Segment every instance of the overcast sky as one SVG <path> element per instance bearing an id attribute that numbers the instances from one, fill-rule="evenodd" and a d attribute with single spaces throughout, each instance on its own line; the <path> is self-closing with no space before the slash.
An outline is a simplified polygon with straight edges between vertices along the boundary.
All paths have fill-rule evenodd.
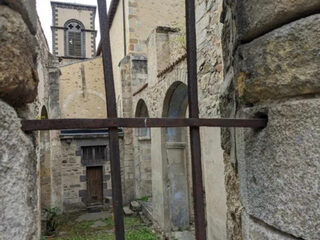
<path id="1" fill-rule="evenodd" d="M 52 51 L 52 34 L 51 30 L 52 22 L 52 12 L 51 7 L 50 0 L 37 0 L 37 9 L 41 24 L 45 34 L 50 48 L 50 51 Z M 97 1 L 95 0 L 53 0 L 59 2 L 77 3 L 91 5 L 97 6 Z M 96 43 L 97 47 L 100 39 L 100 31 L 98 17 L 98 11 L 97 9 L 96 22 L 96 29 L 98 32 L 97 39 L 96 37 L 97 45 Z M 107 1 L 109 5 L 110 0 L 107 0 Z"/>

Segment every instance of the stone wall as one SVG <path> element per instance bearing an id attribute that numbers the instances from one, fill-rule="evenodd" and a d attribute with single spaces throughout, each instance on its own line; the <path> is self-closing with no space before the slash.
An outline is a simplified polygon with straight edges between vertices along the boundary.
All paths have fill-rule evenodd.
<path id="1" fill-rule="evenodd" d="M 59 84 L 59 101 L 61 112 L 61 116 L 64 118 L 106 118 L 106 102 L 105 95 L 104 78 L 102 66 L 102 58 L 98 56 L 97 58 L 66 65 L 60 67 L 61 73 Z"/>
<path id="2" fill-rule="evenodd" d="M 146 197 L 152 197 L 152 179 L 151 156 L 151 140 L 150 136 L 139 136 L 139 130 L 135 130 L 134 145 L 135 174 L 134 172 L 135 178 L 135 197 L 138 199 Z"/>
<path id="3" fill-rule="evenodd" d="M 126 118 L 134 117 L 133 111 L 132 98 L 133 91 L 140 87 L 140 83 L 146 82 L 147 73 L 146 66 L 146 58 L 142 56 L 136 56 L 132 54 L 129 54 L 120 62 L 121 80 L 122 97 L 118 101 L 118 106 L 119 116 Z M 134 142 L 133 137 L 134 129 L 127 128 L 123 130 L 124 132 L 124 147 L 123 151 L 124 155 L 124 168 L 123 191 L 127 194 L 124 194 L 124 202 L 127 203 L 137 197 L 135 190 L 137 182 L 135 182 L 135 171 L 136 161 L 134 153 Z"/>
<path id="4" fill-rule="evenodd" d="M 130 34 L 128 39 L 129 43 L 128 48 L 130 52 L 146 56 L 147 52 L 147 47 L 146 40 L 153 29 L 158 26 L 183 27 L 185 23 L 184 14 L 176 14 L 184 12 L 184 1 L 180 0 L 175 1 L 165 0 L 166 1 L 146 0 L 141 1 L 135 0 L 129 0 L 129 7 L 128 11 L 129 17 L 129 26 Z"/>
<path id="5" fill-rule="evenodd" d="M 0 103 L 0 127 L 1 131 L 0 138 L 0 175 L 1 191 L 0 197 L 1 201 L 0 210 L 0 219 L 1 223 L 0 230 L 0 239 L 39 239 L 39 222 L 38 199 L 38 189 L 37 160 L 34 143 L 32 136 L 24 134 L 20 129 L 21 127 L 20 120 L 14 108 L 1 100 Z"/>
<path id="6" fill-rule="evenodd" d="M 171 229 L 171 225 L 169 207 L 169 202 L 167 162 L 165 158 L 166 154 L 166 140 L 163 138 L 165 131 L 159 128 L 151 128 L 151 157 L 152 179 L 152 201 L 154 226 L 161 231 L 169 233 Z M 133 98 L 133 105 L 135 110 L 138 102 L 142 98 L 145 102 L 148 109 L 149 117 L 154 118 L 162 117 L 164 109 L 164 99 L 165 99 L 169 88 L 175 83 L 181 82 L 186 84 L 187 79 L 186 68 L 186 62 L 182 62 L 175 67 L 174 70 L 157 80 L 159 82 L 153 86 L 147 87 Z"/>
<path id="7" fill-rule="evenodd" d="M 61 144 L 62 152 L 60 160 L 62 174 L 61 179 L 62 183 L 63 207 L 63 212 L 77 211 L 87 208 L 87 195 L 88 197 L 87 178 L 86 171 L 87 167 L 102 167 L 103 173 L 102 185 L 103 189 L 103 203 L 104 207 L 109 208 L 111 203 L 112 195 L 111 177 L 110 160 L 108 154 L 105 162 L 84 163 L 82 156 L 82 147 L 99 146 L 106 146 L 108 152 L 109 152 L 108 135 L 90 135 L 80 137 L 78 136 L 65 136 L 61 135 Z M 123 142 L 120 138 L 120 148 L 123 149 Z M 121 162 L 123 162 L 123 155 L 121 151 Z"/>
<path id="8" fill-rule="evenodd" d="M 61 112 L 61 118 L 107 118 L 105 91 L 102 63 L 102 58 L 98 57 L 93 59 L 60 66 L 61 74 L 58 78 L 56 101 Z M 53 183 L 53 187 L 57 190 L 52 194 L 56 201 L 56 205 L 60 206 L 63 211 L 73 211 L 77 209 L 82 209 L 86 207 L 86 193 L 87 189 L 85 172 L 86 168 L 81 162 L 81 148 L 83 141 L 86 146 L 94 146 L 97 141 L 96 137 L 89 137 L 84 134 L 75 138 L 71 138 L 67 140 L 61 140 L 61 135 L 59 131 L 58 133 L 53 135 L 57 141 L 51 146 L 56 148 L 53 158 L 52 167 L 56 169 L 56 177 Z M 134 176 L 133 153 L 131 129 L 124 129 L 124 137 L 120 139 L 120 149 L 121 159 L 123 195 L 125 204 L 134 199 Z M 103 167 L 104 173 L 104 200 L 111 199 L 110 161 L 105 164 L 99 164 Z M 130 87 L 129 82 L 124 80 L 120 82 L 125 90 L 121 102 L 127 103 L 128 99 Z M 123 104 L 122 114 L 127 117 L 131 109 L 129 104 Z M 108 140 L 107 136 L 97 144 L 102 145 L 107 144 Z"/>
<path id="9" fill-rule="evenodd" d="M 259 117 L 268 118 L 267 128 L 254 130 L 250 129 L 225 130 L 222 135 L 227 169 L 226 178 L 230 180 L 227 184 L 228 199 L 228 239 L 319 239 L 319 209 L 318 204 L 320 197 L 317 183 L 319 179 L 319 123 L 319 47 L 319 15 L 320 5 L 318 1 L 299 0 L 294 2 L 283 0 L 277 2 L 269 1 L 225 1 L 223 17 L 224 26 L 223 37 L 224 71 L 225 76 L 221 98 L 221 106 L 223 117 Z"/>
<path id="10" fill-rule="evenodd" d="M 147 39 L 152 30 L 158 26 L 162 26 L 179 27 L 184 26 L 184 15 L 179 13 L 184 13 L 184 1 L 180 0 L 173 2 L 170 0 L 161 1 L 151 0 L 136 1 L 138 0 L 126 0 L 125 3 L 125 16 L 123 20 L 123 8 L 122 1 L 119 1 L 112 23 L 110 30 L 111 47 L 113 64 L 113 71 L 114 75 L 116 96 L 118 108 L 122 108 L 123 104 L 121 101 L 123 92 L 128 91 L 122 88 L 121 80 L 122 76 L 121 70 L 119 67 L 122 59 L 126 57 L 125 54 L 130 55 L 134 55 L 145 58 L 147 55 Z M 124 39 L 123 21 L 125 22 L 126 30 L 126 43 Z M 123 49 L 125 45 L 127 49 Z M 120 113 L 122 115 L 121 110 Z"/>
<path id="11" fill-rule="evenodd" d="M 39 199 L 39 193 L 38 189 L 39 185 L 37 155 L 35 145 L 35 135 L 27 134 L 21 131 L 20 117 L 21 118 L 38 116 L 36 99 L 39 79 L 39 75 L 43 73 L 41 66 L 41 59 L 46 57 L 39 50 L 39 46 L 43 44 L 36 34 L 39 30 L 39 26 L 37 20 L 35 1 L 18 1 L 4 0 L 0 2 L 0 35 L 1 43 L 0 50 L 1 54 L 0 59 L 0 159 L 0 223 L 0 239 L 40 239 L 40 214 L 38 209 Z"/>
<path id="12" fill-rule="evenodd" d="M 121 104 L 118 100 L 122 97 L 121 82 L 121 73 L 119 68 L 119 64 L 121 60 L 125 57 L 125 46 L 127 46 L 127 44 L 125 45 L 123 22 L 123 21 L 127 22 L 126 23 L 126 27 L 129 24 L 127 14 L 128 16 L 128 11 L 126 11 L 126 16 L 124 21 L 123 16 L 123 4 L 122 6 L 123 1 L 117 1 L 119 2 L 117 8 L 117 9 L 113 18 L 112 24 L 110 27 L 110 37 L 111 47 L 113 70 L 115 88 L 116 100 L 117 98 L 117 103 L 118 109 Z M 129 28 L 127 27 L 127 36 L 129 33 Z M 129 1 L 125 1 L 123 2 L 127 2 Z"/>
<path id="13" fill-rule="evenodd" d="M 170 97 L 170 92 L 174 91 L 174 86 L 180 83 L 187 84 L 187 68 L 184 54 L 179 56 L 176 48 L 178 44 L 175 40 L 179 34 L 173 29 L 161 27 L 157 27 L 148 38 L 148 74 L 147 85 L 141 85 L 140 89 L 133 93 L 133 110 L 136 112 L 142 99 L 146 104 L 149 117 L 165 117 Z M 222 24 L 220 24 L 221 2 L 197 1 L 198 52 L 199 78 L 199 104 L 201 117 L 219 117 L 219 89 L 222 82 L 222 52 L 220 46 Z M 224 185 L 224 173 L 223 152 L 221 148 L 220 130 L 204 127 L 201 132 L 203 168 L 206 196 L 206 209 L 208 225 L 208 239 L 226 239 L 226 195 Z M 151 128 L 151 137 L 152 194 L 154 226 L 160 230 L 167 233 L 171 231 L 170 194 L 171 184 L 179 186 L 179 178 L 173 179 L 169 169 L 179 161 L 177 157 L 181 151 L 168 146 L 165 129 Z M 193 222 L 192 185 L 190 161 L 188 146 L 189 139 L 187 135 L 186 140 L 186 169 L 189 194 L 188 198 L 190 221 Z M 169 162 L 173 159 L 168 156 L 175 152 L 174 162 Z M 186 134 L 188 129 L 182 129 Z"/>
<path id="14" fill-rule="evenodd" d="M 113 70 L 115 82 L 115 89 L 117 102 L 118 114 L 121 117 L 130 117 L 134 116 L 134 111 L 132 108 L 132 94 L 142 86 L 145 82 L 147 70 L 140 72 L 136 72 L 135 66 L 140 64 L 145 65 L 147 50 L 147 38 L 151 31 L 158 25 L 179 25 L 184 22 L 183 14 L 175 14 L 182 11 L 184 4 L 183 0 L 174 3 L 170 0 L 166 1 L 157 1 L 151 0 L 143 1 L 129 0 L 125 2 L 125 16 L 123 20 L 123 4 L 121 0 L 117 7 L 110 30 L 111 47 L 113 64 Z M 125 203 L 135 198 L 135 174 L 134 170 L 135 166 L 134 160 L 133 139 L 133 129 L 124 129 L 124 176 L 125 178 L 123 184 L 125 193 L 124 198 Z M 124 37 L 123 21 L 125 22 L 126 30 L 126 43 Z M 132 70 L 129 61 L 135 65 Z M 125 45 L 127 49 L 123 49 Z"/>
<path id="15" fill-rule="evenodd" d="M 222 29 L 223 25 L 219 22 L 222 10 L 222 0 L 211 1 L 199 0 L 196 3 L 197 52 L 198 56 L 197 62 L 198 66 L 198 83 L 199 103 L 200 117 L 205 118 L 220 118 L 221 114 L 219 105 L 220 101 L 219 96 L 223 80 L 223 73 L 221 39 Z M 227 207 L 226 206 L 227 196 L 225 186 L 226 181 L 224 173 L 225 169 L 223 153 L 221 146 L 221 129 L 217 128 L 200 128 L 201 137 L 202 151 L 203 171 L 206 199 L 207 233 L 208 239 L 226 239 L 227 235 L 226 224 Z"/>

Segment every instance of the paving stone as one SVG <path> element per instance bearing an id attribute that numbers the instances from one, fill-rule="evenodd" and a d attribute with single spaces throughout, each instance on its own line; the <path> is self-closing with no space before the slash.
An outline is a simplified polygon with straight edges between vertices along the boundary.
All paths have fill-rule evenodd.
<path id="1" fill-rule="evenodd" d="M 110 213 L 108 212 L 97 212 L 93 213 L 86 213 L 80 216 L 76 219 L 77 222 L 86 221 L 92 221 L 103 220 L 109 217 L 110 217 Z"/>
<path id="2" fill-rule="evenodd" d="M 181 232 L 175 232 L 172 234 L 174 238 L 174 239 L 181 240 L 194 240 L 195 238 L 195 237 L 194 233 L 193 233 L 189 231 L 185 231 Z"/>
<path id="3" fill-rule="evenodd" d="M 102 221 L 98 221 L 94 222 L 91 226 L 92 228 L 96 228 L 108 226 L 106 225 L 108 224 Z"/>

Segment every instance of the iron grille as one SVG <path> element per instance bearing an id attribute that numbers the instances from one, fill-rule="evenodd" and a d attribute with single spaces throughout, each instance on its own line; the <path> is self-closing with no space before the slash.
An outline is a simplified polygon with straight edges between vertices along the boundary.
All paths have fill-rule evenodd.
<path id="1" fill-rule="evenodd" d="M 102 51 L 105 85 L 106 93 L 107 113 L 110 118 L 104 119 L 69 119 L 37 120 L 22 120 L 22 130 L 27 131 L 43 130 L 82 129 L 100 129 L 109 128 L 110 151 L 112 186 L 113 207 L 115 226 L 115 240 L 125 240 L 124 223 L 124 217 L 122 207 L 122 196 L 119 147 L 118 129 L 122 127 L 131 128 L 151 128 L 158 127 L 162 128 L 171 127 L 190 127 L 190 139 L 192 166 L 193 196 L 194 202 L 195 224 L 196 240 L 207 240 L 206 229 L 205 209 L 204 190 L 202 176 L 200 135 L 199 128 L 204 126 L 209 127 L 239 127 L 260 128 L 266 126 L 268 120 L 262 119 L 199 119 L 199 114 L 197 84 L 197 66 L 195 12 L 195 0 L 185 0 L 186 16 L 187 42 L 188 89 L 189 113 L 189 118 L 118 118 L 117 116 L 111 53 L 110 45 L 109 26 L 109 19 L 106 10 L 106 0 L 97 0 L 100 20 Z"/>

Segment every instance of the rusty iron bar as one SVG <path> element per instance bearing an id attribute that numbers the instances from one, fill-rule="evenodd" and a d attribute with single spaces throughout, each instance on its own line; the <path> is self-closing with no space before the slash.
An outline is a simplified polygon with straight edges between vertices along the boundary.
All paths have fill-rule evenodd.
<path id="1" fill-rule="evenodd" d="M 62 119 L 40 120 L 21 120 L 22 130 L 27 131 L 45 130 L 82 129 L 98 129 L 109 128 L 110 153 L 111 165 L 112 187 L 113 206 L 115 227 L 115 240 L 125 240 L 124 223 L 124 219 L 122 207 L 122 193 L 118 128 L 122 127 L 126 128 L 177 127 L 190 127 L 190 139 L 192 163 L 193 193 L 196 236 L 196 240 L 207 240 L 206 229 L 204 190 L 202 175 L 201 153 L 200 132 L 200 127 L 235 127 L 258 128 L 266 127 L 267 123 L 267 119 L 220 119 L 216 118 L 208 119 L 199 119 L 198 93 L 197 90 L 197 64 L 195 18 L 195 5 L 194 0 L 186 0 L 187 55 L 188 81 L 189 119 L 183 118 L 117 118 L 113 72 L 109 31 L 110 21 L 106 12 L 106 0 L 98 0 L 98 5 L 101 35 L 101 43 L 106 97 L 107 113 L 110 118 L 104 119 Z M 115 6 L 120 0 L 114 0 Z"/>
<path id="2" fill-rule="evenodd" d="M 115 232 L 115 240 L 125 240 L 124 221 L 123 205 L 122 194 L 121 177 L 120 156 L 119 143 L 118 128 L 116 127 L 109 128 L 110 156 L 111 169 L 112 187 L 112 198 L 114 218 Z M 106 98 L 107 116 L 113 118 L 117 118 L 117 113 L 115 92 L 114 83 L 113 69 L 111 51 L 110 37 L 109 33 L 110 27 L 109 19 L 107 15 L 107 11 L 106 0 L 97 0 L 98 2 L 99 19 L 100 23 L 101 39 L 102 53 Z"/>
<path id="3" fill-rule="evenodd" d="M 50 130 L 94 129 L 117 128 L 153 128 L 176 127 L 231 127 L 254 128 L 265 128 L 267 124 L 267 119 L 224 119 L 216 118 L 208 119 L 186 118 L 109 118 L 107 119 L 61 119 L 39 120 L 22 120 L 21 123 L 23 131 Z"/>
<path id="4" fill-rule="evenodd" d="M 193 193 L 193 198 L 195 222 L 195 230 L 196 240 L 207 240 L 205 209 L 205 196 L 202 173 L 201 153 L 200 130 L 199 126 L 190 126 L 190 143 L 191 153 L 192 171 Z M 186 18 L 187 58 L 188 80 L 188 92 L 189 114 L 189 118 L 199 118 L 198 92 L 197 77 L 197 56 L 196 35 L 195 12 L 195 0 L 185 0 Z"/>

